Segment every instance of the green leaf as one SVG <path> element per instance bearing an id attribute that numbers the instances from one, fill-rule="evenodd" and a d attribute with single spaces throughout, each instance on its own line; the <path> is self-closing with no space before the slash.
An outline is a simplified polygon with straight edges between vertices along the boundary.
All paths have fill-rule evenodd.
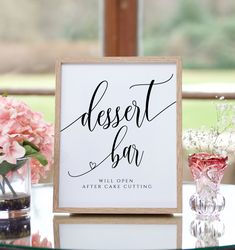
<path id="1" fill-rule="evenodd" d="M 47 159 L 44 157 L 46 156 L 44 156 L 40 153 L 36 153 L 31 156 L 36 159 L 44 166 L 46 166 L 48 163 Z"/>
<path id="2" fill-rule="evenodd" d="M 29 144 L 25 144 L 27 145 L 24 145 L 24 147 L 26 151 L 25 156 L 27 157 L 31 157 L 37 160 L 44 166 L 46 166 L 48 163 L 47 159 L 36 149 L 30 145 Z"/>
<path id="3" fill-rule="evenodd" d="M 7 161 L 3 161 L 0 165 L 0 175 L 5 175 L 7 174 L 15 168 L 18 166 L 15 164 L 8 163 Z"/>
<path id="4" fill-rule="evenodd" d="M 27 160 L 28 159 L 19 159 L 21 160 L 17 160 L 17 164 L 15 166 L 12 170 L 13 171 L 15 171 L 20 168 L 23 167 Z"/>
<path id="5" fill-rule="evenodd" d="M 34 149 L 34 148 L 29 145 L 25 145 L 24 147 L 26 152 L 25 153 L 26 158 L 27 156 L 31 156 L 33 154 L 38 153 L 38 151 Z"/>
<path id="6" fill-rule="evenodd" d="M 34 144 L 26 140 L 23 141 L 23 146 L 26 146 L 27 145 L 34 149 L 38 152 L 41 150 Z"/>

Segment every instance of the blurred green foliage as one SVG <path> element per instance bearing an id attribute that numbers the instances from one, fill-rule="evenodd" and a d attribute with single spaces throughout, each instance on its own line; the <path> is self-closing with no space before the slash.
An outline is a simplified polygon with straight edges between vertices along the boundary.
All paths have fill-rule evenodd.
<path id="1" fill-rule="evenodd" d="M 58 41 L 65 41 L 69 42 L 79 40 L 97 40 L 99 35 L 99 0 L 93 0 L 86 1 L 82 0 L 39 0 L 35 1 L 27 0 L 0 0 L 0 42 L 23 42 Z"/>
<path id="2" fill-rule="evenodd" d="M 192 0 L 180 0 L 177 6 L 177 10 L 173 14 L 167 18 L 158 19 L 157 21 L 147 22 L 144 29 L 144 55 L 179 55 L 183 57 L 184 68 L 235 68 L 235 17 L 235 0 L 228 16 L 226 13 L 222 15 L 218 12 L 212 2 L 209 7 L 202 4 L 202 1 Z"/>

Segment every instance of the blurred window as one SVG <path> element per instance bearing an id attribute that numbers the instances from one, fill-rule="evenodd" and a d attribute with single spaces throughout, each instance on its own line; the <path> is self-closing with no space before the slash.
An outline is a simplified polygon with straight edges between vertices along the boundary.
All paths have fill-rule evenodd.
<path id="1" fill-rule="evenodd" d="M 97 56 L 102 54 L 102 48 L 99 33 L 99 21 L 100 17 L 99 12 L 99 4 L 102 2 L 98 0 L 91 0 L 87 1 L 81 0 L 39 0 L 35 1 L 29 0 L 0 0 L 0 53 L 1 57 L 0 64 L 0 73 L 49 73 L 54 71 L 55 59 L 62 57 L 66 57 L 70 58 L 86 56 Z"/>
<path id="2" fill-rule="evenodd" d="M 159 56 L 164 55 L 181 56 L 183 61 L 183 90 L 194 91 L 215 91 L 222 92 L 224 91 L 235 92 L 235 17 L 235 0 L 181 0 L 177 1 L 167 0 L 139 0 L 139 54 L 147 56 Z M 211 127 L 215 124 L 216 120 L 215 100 L 183 100 L 183 128 L 198 128 L 202 126 Z"/>
<path id="3" fill-rule="evenodd" d="M 54 72 L 56 60 L 60 58 L 77 58 L 91 56 L 102 56 L 102 30 L 103 0 L 88 0 L 90 1 L 79 0 L 0 0 L 0 89 L 15 88 L 51 88 L 55 88 L 55 77 Z M 18 96 L 14 98 L 21 99 L 29 105 L 33 110 L 42 112 L 47 121 L 54 122 L 54 96 Z"/>
<path id="4" fill-rule="evenodd" d="M 235 45 L 235 0 L 189 0 L 181 0 L 177 1 L 167 0 L 140 0 L 140 14 L 141 18 L 142 32 L 140 43 L 140 54 L 147 55 L 181 55 L 183 58 L 184 68 L 196 68 L 205 69 L 215 68 L 234 69 L 235 65 Z"/>

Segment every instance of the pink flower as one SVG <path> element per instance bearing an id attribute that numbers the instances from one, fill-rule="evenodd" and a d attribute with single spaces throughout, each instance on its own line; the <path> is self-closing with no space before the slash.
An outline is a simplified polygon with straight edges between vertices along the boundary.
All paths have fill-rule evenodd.
<path id="1" fill-rule="evenodd" d="M 5 160 L 11 163 L 16 163 L 16 159 L 24 156 L 25 152 L 23 147 L 19 144 L 26 140 L 31 142 L 37 146 L 40 150 L 40 153 L 46 157 L 48 161 L 48 165 L 45 167 L 41 165 L 38 161 L 32 159 L 30 164 L 31 168 L 32 178 L 32 182 L 35 183 L 39 182 L 40 178 L 46 178 L 53 164 L 54 131 L 53 125 L 48 123 L 43 120 L 42 114 L 37 112 L 33 112 L 26 104 L 18 100 L 12 98 L 0 96 L 0 163 Z"/>
<path id="2" fill-rule="evenodd" d="M 20 144 L 16 141 L 12 141 L 14 142 L 5 142 L 3 146 L 2 145 L 2 150 L 3 154 L 4 155 L 0 156 L 0 163 L 4 161 L 6 161 L 13 164 L 16 164 L 16 159 L 19 158 L 23 157 L 25 155 L 25 151 L 24 147 L 20 146 Z"/>
<path id="3" fill-rule="evenodd" d="M 52 244 L 50 241 L 49 242 L 47 238 L 43 238 L 41 241 L 41 237 L 38 231 L 37 233 L 32 235 L 32 246 L 35 247 L 39 247 L 52 248 Z"/>

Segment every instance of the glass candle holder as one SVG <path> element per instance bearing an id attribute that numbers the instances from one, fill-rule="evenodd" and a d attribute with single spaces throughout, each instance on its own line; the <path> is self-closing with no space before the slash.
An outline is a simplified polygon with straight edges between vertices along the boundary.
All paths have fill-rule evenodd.
<path id="1" fill-rule="evenodd" d="M 196 193 L 191 196 L 190 201 L 190 206 L 192 210 L 202 217 L 213 216 L 217 216 L 224 208 L 225 204 L 225 200 L 224 196 L 220 194 L 219 190 L 221 181 L 223 177 L 225 170 L 227 166 L 228 157 L 223 155 L 204 153 L 197 153 L 189 156 L 188 161 L 191 172 L 196 185 Z"/>
<path id="2" fill-rule="evenodd" d="M 30 208 L 30 203 L 31 181 L 31 177 L 29 159 L 27 158 L 23 158 L 21 159 L 17 159 L 16 164 L 9 164 L 7 163 L 3 166 L 6 170 L 6 175 L 2 170 L 0 177 L 0 219 L 20 217 L 29 214 Z M 9 167 L 9 169 L 6 168 Z"/>

